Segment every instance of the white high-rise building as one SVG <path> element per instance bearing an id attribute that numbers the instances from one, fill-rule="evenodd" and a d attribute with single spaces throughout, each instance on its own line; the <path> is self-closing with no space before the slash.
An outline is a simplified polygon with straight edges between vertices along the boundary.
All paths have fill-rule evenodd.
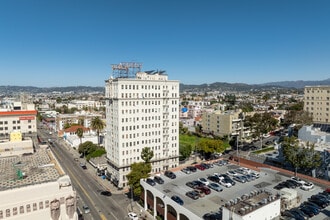
<path id="1" fill-rule="evenodd" d="M 105 90 L 107 100 L 106 107 L 106 138 L 105 143 L 107 154 L 108 166 L 108 171 L 111 176 L 111 181 L 119 188 L 124 188 L 128 186 L 128 181 L 126 176 L 130 171 L 130 165 L 135 162 L 144 162 L 141 158 L 141 152 L 143 148 L 148 147 L 153 151 L 154 155 L 151 161 L 152 165 L 152 172 L 158 172 L 170 169 L 178 166 L 179 160 L 179 81 L 175 80 L 168 80 L 168 76 L 162 71 L 155 71 L 141 72 L 140 68 L 133 74 L 128 74 L 125 71 L 132 67 L 142 67 L 133 63 L 125 63 L 113 66 L 113 70 L 118 70 L 122 71 L 116 76 L 112 76 L 106 82 Z"/>

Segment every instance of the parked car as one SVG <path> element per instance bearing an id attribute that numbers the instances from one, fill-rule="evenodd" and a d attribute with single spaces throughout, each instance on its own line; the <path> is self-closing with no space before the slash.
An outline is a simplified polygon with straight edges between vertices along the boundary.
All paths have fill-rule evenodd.
<path id="1" fill-rule="evenodd" d="M 207 186 L 210 188 L 214 190 L 219 192 L 223 191 L 222 187 L 217 183 L 211 183 Z"/>
<path id="2" fill-rule="evenodd" d="M 247 182 L 250 182 L 254 180 L 254 177 L 248 174 L 244 175 L 241 176 L 244 176 L 246 178 Z"/>
<path id="3" fill-rule="evenodd" d="M 198 186 L 196 189 L 203 191 L 204 194 L 207 195 L 211 193 L 211 191 L 208 187 L 204 186 Z"/>
<path id="4" fill-rule="evenodd" d="M 229 170 L 228 172 L 227 170 L 227 174 L 231 176 L 235 176 L 240 175 L 238 173 L 233 170 Z"/>
<path id="5" fill-rule="evenodd" d="M 291 183 L 292 184 L 296 187 L 299 187 L 303 185 L 299 182 L 295 181 L 291 179 L 286 180 L 287 183 Z"/>
<path id="6" fill-rule="evenodd" d="M 259 175 L 261 174 L 254 172 L 249 173 L 257 179 L 261 176 Z"/>
<path id="7" fill-rule="evenodd" d="M 196 191 L 192 190 L 194 191 L 190 191 L 186 192 L 186 196 L 187 196 L 195 200 L 197 200 L 199 197 L 199 195 Z"/>
<path id="8" fill-rule="evenodd" d="M 291 180 L 292 180 L 301 184 L 302 184 L 302 185 L 306 183 L 307 182 L 303 180 L 298 177 L 294 177 L 296 176 L 292 177 L 291 176 Z"/>
<path id="9" fill-rule="evenodd" d="M 204 167 L 205 169 L 209 169 L 210 167 L 210 165 L 206 163 L 201 163 L 200 165 Z"/>
<path id="10" fill-rule="evenodd" d="M 191 172 L 188 168 L 184 168 L 182 169 L 181 170 L 181 171 L 187 174 L 190 174 Z"/>
<path id="11" fill-rule="evenodd" d="M 314 184 L 310 182 L 307 182 L 303 184 L 302 185 L 300 188 L 306 191 L 308 191 L 314 188 Z"/>
<path id="12" fill-rule="evenodd" d="M 205 167 L 200 164 L 196 164 L 195 167 L 200 170 L 202 170 L 202 171 L 206 169 Z"/>
<path id="13" fill-rule="evenodd" d="M 106 190 L 105 191 L 101 191 L 100 194 L 100 195 L 107 196 L 111 196 L 112 195 L 110 191 Z"/>
<path id="14" fill-rule="evenodd" d="M 233 180 L 243 183 L 247 182 L 247 180 L 244 176 L 240 175 L 236 175 L 238 176 L 234 176 L 233 179 Z"/>
<path id="15" fill-rule="evenodd" d="M 308 219 L 310 217 L 304 213 L 304 212 L 297 208 L 293 208 L 292 210 L 291 208 L 291 211 L 296 213 L 303 217 L 304 219 Z"/>
<path id="16" fill-rule="evenodd" d="M 198 184 L 194 181 L 190 181 L 186 183 L 187 186 L 194 189 L 194 188 L 198 187 Z"/>
<path id="17" fill-rule="evenodd" d="M 312 217 L 316 214 L 315 213 L 312 208 L 305 206 L 301 207 L 299 207 L 299 210 L 303 212 L 305 214 L 310 217 Z"/>
<path id="18" fill-rule="evenodd" d="M 197 168 L 193 166 L 189 166 L 185 168 L 189 170 L 192 172 L 196 172 L 197 170 Z"/>
<path id="19" fill-rule="evenodd" d="M 207 186 L 209 183 L 209 181 L 205 178 L 200 178 L 197 180 L 203 183 L 203 184 Z"/>
<path id="20" fill-rule="evenodd" d="M 164 175 L 171 179 L 175 179 L 176 177 L 176 176 L 172 171 L 166 170 L 168 171 L 165 171 Z"/>
<path id="21" fill-rule="evenodd" d="M 205 197 L 205 193 L 201 190 L 196 188 L 194 191 L 197 192 L 200 198 Z"/>
<path id="22" fill-rule="evenodd" d="M 213 182 L 214 182 L 218 183 L 220 180 L 221 179 L 217 176 L 213 175 L 209 176 L 208 175 L 207 179 Z"/>
<path id="23" fill-rule="evenodd" d="M 183 200 L 178 196 L 174 195 L 171 197 L 172 200 L 181 205 L 185 204 L 184 203 Z"/>
<path id="24" fill-rule="evenodd" d="M 203 219 L 206 220 L 222 220 L 222 216 L 221 213 L 207 213 L 203 215 Z"/>
<path id="25" fill-rule="evenodd" d="M 149 178 L 147 178 L 146 181 L 149 185 L 154 186 L 156 185 L 156 183 L 153 179 Z"/>
<path id="26" fill-rule="evenodd" d="M 233 185 L 225 180 L 226 179 L 221 179 L 219 182 L 220 184 L 228 188 L 232 186 Z"/>
<path id="27" fill-rule="evenodd" d="M 154 176 L 154 181 L 159 184 L 163 184 L 164 182 L 164 180 L 159 176 Z"/>
<path id="28" fill-rule="evenodd" d="M 319 198 L 312 197 L 314 198 L 309 198 L 308 201 L 316 204 L 321 208 L 324 209 L 326 206 L 327 208 L 327 202 Z"/>
<path id="29" fill-rule="evenodd" d="M 300 209 L 303 211 L 305 210 L 309 210 L 313 212 L 315 216 L 316 215 L 319 214 L 320 210 L 320 208 L 315 204 L 316 205 L 306 204 L 304 203 L 300 205 Z"/>

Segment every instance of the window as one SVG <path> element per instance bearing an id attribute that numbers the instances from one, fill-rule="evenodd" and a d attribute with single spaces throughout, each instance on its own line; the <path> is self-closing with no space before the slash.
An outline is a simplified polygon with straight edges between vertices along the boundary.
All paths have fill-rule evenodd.
<path id="1" fill-rule="evenodd" d="M 31 208 L 29 203 L 27 206 L 26 204 L 26 208 L 27 212 L 31 212 Z"/>
<path id="2" fill-rule="evenodd" d="M 14 207 L 13 210 L 13 215 L 17 215 L 18 213 L 17 207 Z"/>
<path id="3" fill-rule="evenodd" d="M 33 203 L 33 211 L 36 211 L 37 209 L 37 203 Z"/>
<path id="4" fill-rule="evenodd" d="M 39 202 L 39 209 L 43 209 L 43 202 Z"/>
<path id="5" fill-rule="evenodd" d="M 10 217 L 10 209 L 6 209 L 6 217 Z"/>
<path id="6" fill-rule="evenodd" d="M 24 213 L 24 206 L 20 206 L 20 214 Z"/>

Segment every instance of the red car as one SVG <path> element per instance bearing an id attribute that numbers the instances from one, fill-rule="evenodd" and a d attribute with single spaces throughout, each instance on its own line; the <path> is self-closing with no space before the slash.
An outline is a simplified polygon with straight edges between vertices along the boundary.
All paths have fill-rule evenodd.
<path id="1" fill-rule="evenodd" d="M 207 195 L 211 193 L 211 191 L 208 187 L 204 186 L 200 186 L 195 189 L 197 189 L 201 190 L 205 195 Z"/>
<path id="2" fill-rule="evenodd" d="M 205 167 L 199 164 L 196 164 L 195 167 L 200 170 L 205 170 Z"/>

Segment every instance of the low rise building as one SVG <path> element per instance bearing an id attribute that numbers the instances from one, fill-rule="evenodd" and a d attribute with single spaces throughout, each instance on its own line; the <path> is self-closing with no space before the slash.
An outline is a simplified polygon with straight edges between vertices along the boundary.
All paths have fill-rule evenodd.
<path id="1" fill-rule="evenodd" d="M 31 154 L 34 152 L 33 143 L 32 139 L 30 137 L 26 137 L 23 139 L 21 132 L 17 131 L 10 133 L 10 139 L 8 140 L 5 139 L 0 141 L 0 158 L 2 157 L 17 156 L 27 154 Z"/>
<path id="2" fill-rule="evenodd" d="M 0 158 L 0 167 L 1 171 L 0 180 L 0 219 L 9 219 L 22 220 L 29 219 L 42 220 L 46 219 L 59 220 L 68 220 L 79 219 L 76 210 L 76 193 L 72 187 L 70 178 L 66 175 L 50 150 L 46 148 L 40 148 L 35 154 L 27 156 Z"/>

